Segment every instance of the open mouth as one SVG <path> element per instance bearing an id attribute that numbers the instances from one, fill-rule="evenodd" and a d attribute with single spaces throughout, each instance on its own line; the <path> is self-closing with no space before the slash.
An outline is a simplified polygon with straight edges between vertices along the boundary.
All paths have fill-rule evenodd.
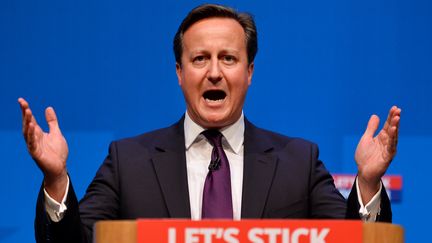
<path id="1" fill-rule="evenodd" d="M 225 91 L 221 90 L 209 90 L 204 92 L 203 97 L 206 101 L 214 102 L 223 101 L 225 99 L 226 95 Z"/>

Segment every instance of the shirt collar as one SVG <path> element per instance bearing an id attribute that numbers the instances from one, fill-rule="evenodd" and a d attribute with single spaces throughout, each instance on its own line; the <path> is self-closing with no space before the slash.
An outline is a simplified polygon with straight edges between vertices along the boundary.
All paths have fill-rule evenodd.
<path id="1" fill-rule="evenodd" d="M 225 140 L 234 153 L 238 154 L 242 147 L 244 139 L 244 127 L 245 129 L 243 111 L 240 117 L 235 123 L 218 130 L 224 135 L 223 143 Z M 184 122 L 185 145 L 187 151 L 194 142 L 205 138 L 201 134 L 205 129 L 191 119 L 186 111 Z"/>

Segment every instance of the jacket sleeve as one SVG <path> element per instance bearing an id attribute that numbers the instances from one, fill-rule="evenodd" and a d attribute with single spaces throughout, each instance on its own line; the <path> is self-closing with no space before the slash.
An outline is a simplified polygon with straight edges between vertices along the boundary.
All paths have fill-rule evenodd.
<path id="1" fill-rule="evenodd" d="M 356 182 L 354 182 L 353 186 L 348 198 L 347 203 L 347 207 L 346 218 L 349 219 L 360 219 L 359 211 L 360 209 L 360 205 L 356 187 Z M 391 223 L 392 221 L 392 217 L 391 204 L 388 196 L 385 189 L 384 185 L 383 184 L 380 197 L 381 197 L 380 210 L 379 214 L 377 216 L 376 221 L 379 222 L 387 222 Z"/>
<path id="2" fill-rule="evenodd" d="M 93 224 L 99 220 L 114 219 L 118 218 L 119 199 L 118 198 L 118 187 L 117 164 L 118 166 L 116 143 L 112 143 L 109 150 L 109 154 L 97 172 L 95 177 L 87 189 L 84 197 L 79 203 L 75 194 L 71 178 L 70 181 L 68 195 L 65 203 L 67 208 L 63 218 L 58 222 L 52 222 L 45 208 L 45 199 L 42 185 L 37 200 L 35 224 L 35 237 L 37 243 L 88 243 L 92 242 L 93 234 Z"/>
<path id="3" fill-rule="evenodd" d="M 340 193 L 335 186 L 333 178 L 326 168 L 321 160 L 319 160 L 319 152 L 318 148 L 315 144 L 311 144 L 311 156 L 310 160 L 311 162 L 309 179 L 309 197 L 310 213 L 309 218 L 330 219 L 328 218 L 339 219 L 344 219 L 346 210 L 347 207 L 345 198 Z"/>
<path id="4" fill-rule="evenodd" d="M 72 243 L 72 242 L 79 243 L 86 243 L 92 241 L 87 241 L 83 227 L 82 228 L 78 207 L 78 202 L 71 182 L 70 184 L 66 202 L 65 202 L 67 209 L 62 220 L 58 222 L 51 221 L 45 209 L 45 197 L 43 189 L 43 184 L 40 190 L 38 196 L 36 209 L 35 228 L 35 237 L 37 243 L 53 243 L 57 242 Z"/>

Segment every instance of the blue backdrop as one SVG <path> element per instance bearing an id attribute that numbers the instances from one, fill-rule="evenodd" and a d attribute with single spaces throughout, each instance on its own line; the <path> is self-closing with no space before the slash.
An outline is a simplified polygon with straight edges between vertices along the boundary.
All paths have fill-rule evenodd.
<path id="1" fill-rule="evenodd" d="M 68 166 L 80 198 L 106 154 L 110 141 L 144 132 L 171 124 L 184 113 L 185 107 L 175 74 L 175 63 L 172 51 L 172 39 L 181 20 L 191 8 L 202 2 L 198 1 L 81 0 L 67 1 L 1 0 L 0 5 L 0 102 L 1 106 L 0 137 L 1 168 L 0 173 L 0 242 L 34 242 L 33 223 L 36 196 L 42 181 L 42 175 L 27 153 L 21 134 L 21 115 L 16 99 L 21 96 L 28 99 L 36 115 L 45 128 L 43 109 L 49 105 L 54 106 L 70 147 Z M 300 136 L 320 144 L 321 157 L 332 173 L 356 173 L 353 152 L 371 114 L 375 113 L 384 119 L 391 105 L 396 104 L 403 108 L 398 154 L 389 170 L 389 174 L 402 174 L 404 182 L 402 203 L 393 204 L 394 222 L 405 226 L 407 242 L 425 242 L 431 213 L 427 204 L 432 198 L 428 179 L 432 170 L 430 155 L 426 154 L 432 146 L 432 97 L 432 1 L 375 0 L 353 1 L 342 0 L 276 1 L 269 0 L 260 2 L 244 1 L 219 1 L 255 15 L 259 33 L 259 50 L 255 64 L 255 73 L 244 109 L 246 116 L 257 125 L 291 136 Z"/>

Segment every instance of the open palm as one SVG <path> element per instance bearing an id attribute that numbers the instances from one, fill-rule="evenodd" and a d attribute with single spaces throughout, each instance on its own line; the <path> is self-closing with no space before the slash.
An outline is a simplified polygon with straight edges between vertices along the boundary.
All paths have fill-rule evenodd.
<path id="1" fill-rule="evenodd" d="M 46 178 L 55 178 L 61 176 L 66 173 L 66 162 L 68 155 L 68 148 L 67 143 L 59 128 L 57 118 L 53 108 L 50 107 L 45 110 L 45 115 L 49 128 L 49 133 L 44 132 L 38 124 L 28 104 L 24 99 L 20 98 L 19 101 L 23 115 L 23 133 L 29 153 L 43 172 Z"/>
<path id="2" fill-rule="evenodd" d="M 379 118 L 375 115 L 371 116 L 367 128 L 358 145 L 355 154 L 355 159 L 358 167 L 359 177 L 368 182 L 373 183 L 378 183 L 381 178 L 384 174 L 395 155 L 396 151 L 398 136 L 398 131 L 401 109 L 395 106 L 390 109 L 388 117 L 381 131 L 374 138 L 374 135 L 378 128 L 379 124 Z"/>

